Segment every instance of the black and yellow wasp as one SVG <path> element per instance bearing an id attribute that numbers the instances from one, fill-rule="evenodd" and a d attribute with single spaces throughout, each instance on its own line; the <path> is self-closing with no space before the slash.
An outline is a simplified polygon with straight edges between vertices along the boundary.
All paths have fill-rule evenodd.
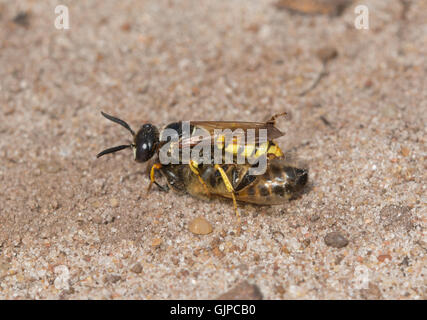
<path id="1" fill-rule="evenodd" d="M 250 169 L 253 165 L 249 162 L 241 164 L 233 163 L 223 163 L 219 164 L 211 163 L 197 163 L 193 160 L 165 165 L 159 162 L 159 149 L 169 142 L 169 152 L 186 147 L 192 148 L 203 140 L 200 136 L 184 136 L 182 130 L 182 122 L 175 122 L 168 125 L 163 129 L 162 133 L 167 129 L 175 130 L 177 136 L 174 142 L 164 138 L 156 127 L 149 123 L 142 125 L 136 134 L 125 121 L 101 112 L 104 117 L 126 128 L 133 135 L 133 142 L 104 150 L 97 155 L 98 158 L 106 154 L 113 153 L 126 148 L 132 148 L 134 155 L 134 160 L 138 162 L 146 162 L 156 155 L 155 163 L 151 166 L 149 190 L 154 182 L 162 191 L 171 188 L 177 192 L 186 193 L 204 199 L 210 199 L 213 195 L 232 199 L 237 216 L 238 214 L 236 200 L 263 205 L 281 204 L 284 200 L 289 199 L 303 189 L 308 179 L 308 170 L 304 168 L 299 168 L 288 161 L 279 147 L 273 140 L 284 134 L 275 127 L 276 118 L 285 113 L 276 115 L 266 122 L 210 121 L 190 121 L 190 131 L 193 132 L 197 129 L 206 131 L 213 148 L 223 149 L 223 154 L 243 155 L 247 158 L 265 156 L 268 160 L 265 172 L 259 175 L 251 174 Z M 235 137 L 227 142 L 223 135 L 217 134 L 217 129 L 229 129 L 233 131 L 240 128 L 243 135 L 251 129 L 258 130 L 265 129 L 267 133 L 267 139 L 263 142 L 255 137 L 254 143 L 248 144 L 246 140 Z M 159 171 L 166 180 L 167 185 L 163 186 L 157 183 L 155 176 L 155 171 Z"/>

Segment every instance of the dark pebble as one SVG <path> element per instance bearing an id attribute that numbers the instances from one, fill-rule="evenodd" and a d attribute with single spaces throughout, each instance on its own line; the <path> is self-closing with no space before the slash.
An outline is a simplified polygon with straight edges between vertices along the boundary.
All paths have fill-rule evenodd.
<path id="1" fill-rule="evenodd" d="M 263 296 L 259 289 L 256 285 L 250 284 L 245 280 L 230 290 L 217 297 L 217 300 L 262 300 Z"/>
<path id="2" fill-rule="evenodd" d="M 142 272 L 143 269 L 141 264 L 140 263 L 136 263 L 130 270 L 133 272 L 138 274 Z"/>
<path id="3" fill-rule="evenodd" d="M 326 63 L 331 60 L 336 58 L 338 54 L 337 50 L 333 47 L 323 47 L 317 51 L 317 57 L 324 63 Z"/>
<path id="4" fill-rule="evenodd" d="M 332 247 L 338 248 L 342 248 L 348 245 L 349 242 L 341 233 L 337 232 L 331 232 L 326 235 L 324 239 L 326 245 Z"/>
<path id="5" fill-rule="evenodd" d="M 14 17 L 13 22 L 18 25 L 25 27 L 28 27 L 29 25 L 29 14 L 26 12 L 20 12 Z"/>
<path id="6" fill-rule="evenodd" d="M 107 283 L 115 283 L 121 280 L 121 276 L 117 275 L 110 274 L 110 275 L 105 276 L 104 278 L 104 282 Z"/>
<path id="7" fill-rule="evenodd" d="M 320 219 L 320 216 L 316 214 L 315 214 L 311 216 L 310 219 L 311 222 L 314 222 Z"/>
<path id="8" fill-rule="evenodd" d="M 371 300 L 378 300 L 383 298 L 380 288 L 377 285 L 370 282 L 368 286 L 368 288 L 360 290 L 361 297 L 362 299 Z"/>

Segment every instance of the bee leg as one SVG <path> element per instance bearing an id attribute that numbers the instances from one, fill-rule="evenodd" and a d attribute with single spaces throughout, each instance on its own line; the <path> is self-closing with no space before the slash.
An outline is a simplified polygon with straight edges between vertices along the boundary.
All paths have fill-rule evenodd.
<path id="1" fill-rule="evenodd" d="M 285 116 L 288 114 L 285 112 L 281 112 L 283 113 L 279 113 L 272 116 L 270 120 L 267 121 L 267 123 L 270 123 L 275 124 L 277 118 L 281 116 Z"/>
<path id="2" fill-rule="evenodd" d="M 190 168 L 193 173 L 196 174 L 199 180 L 203 186 L 208 197 L 209 196 L 210 198 L 211 194 L 208 187 L 206 183 L 202 178 L 198 169 L 198 165 L 195 161 L 191 160 L 190 159 L 189 166 Z"/>
<path id="3" fill-rule="evenodd" d="M 232 198 L 235 211 L 235 212 L 239 222 L 240 220 L 240 215 L 238 211 L 236 198 L 235 196 L 234 189 L 224 170 L 217 164 L 214 165 L 215 169 L 219 171 L 221 175 L 223 181 L 228 192 L 230 192 Z"/>
<path id="4" fill-rule="evenodd" d="M 160 186 L 155 180 L 155 170 L 159 170 L 162 166 L 160 163 L 156 163 L 151 167 L 150 174 L 150 183 L 147 189 L 147 193 L 151 188 L 153 183 L 157 185 L 161 190 L 165 190 L 164 187 Z"/>

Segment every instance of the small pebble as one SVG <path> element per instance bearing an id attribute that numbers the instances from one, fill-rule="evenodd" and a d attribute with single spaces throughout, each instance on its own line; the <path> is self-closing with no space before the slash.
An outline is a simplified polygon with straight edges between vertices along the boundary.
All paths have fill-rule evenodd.
<path id="1" fill-rule="evenodd" d="M 263 298 L 262 294 L 259 289 L 257 285 L 250 284 L 245 280 L 230 290 L 217 297 L 217 300 L 262 300 Z"/>
<path id="2" fill-rule="evenodd" d="M 109 274 L 104 277 L 104 282 L 107 283 L 115 283 L 119 281 L 120 279 L 121 281 L 121 276 L 119 275 Z"/>
<path id="3" fill-rule="evenodd" d="M 115 208 L 118 207 L 119 203 L 119 202 L 116 198 L 112 198 L 111 197 L 110 202 L 111 207 Z"/>
<path id="4" fill-rule="evenodd" d="M 402 261 L 399 265 L 401 266 L 405 266 L 405 267 L 409 266 L 409 260 L 408 256 L 405 256 Z"/>
<path id="5" fill-rule="evenodd" d="M 329 47 L 324 47 L 318 50 L 316 54 L 319 59 L 324 63 L 326 63 L 331 60 L 337 57 L 338 53 L 336 49 L 333 47 L 331 47 L 327 46 Z"/>
<path id="6" fill-rule="evenodd" d="M 16 23 L 18 25 L 22 26 L 26 28 L 29 26 L 29 14 L 26 12 L 20 12 L 14 17 L 13 22 Z"/>
<path id="7" fill-rule="evenodd" d="M 61 290 L 68 290 L 69 288 L 70 272 L 67 266 L 63 265 L 59 265 L 54 268 L 54 273 L 59 275 L 55 278 L 54 283 L 54 285 L 56 289 Z"/>
<path id="8" fill-rule="evenodd" d="M 391 260 L 392 259 L 390 255 L 389 254 L 385 254 L 383 255 L 379 255 L 377 258 L 379 262 L 383 262 L 387 259 Z"/>
<path id="9" fill-rule="evenodd" d="M 320 216 L 316 214 L 315 214 L 311 216 L 310 219 L 311 222 L 314 222 L 320 219 Z"/>
<path id="10" fill-rule="evenodd" d="M 200 235 L 205 235 L 211 233 L 213 230 L 212 226 L 206 219 L 202 217 L 198 217 L 191 221 L 189 225 L 189 229 L 192 233 Z"/>
<path id="11" fill-rule="evenodd" d="M 125 32 L 129 32 L 131 29 L 131 24 L 127 22 L 126 22 L 122 24 L 120 28 L 121 28 L 121 30 Z"/>
<path id="12" fill-rule="evenodd" d="M 371 282 L 369 282 L 368 288 L 364 288 L 360 290 L 361 297 L 364 299 L 371 300 L 378 300 L 383 298 L 380 288 L 375 284 Z"/>
<path id="13" fill-rule="evenodd" d="M 198 96 L 200 92 L 200 89 L 198 87 L 194 86 L 193 88 L 192 86 L 192 95 L 194 96 Z"/>
<path id="14" fill-rule="evenodd" d="M 224 257 L 225 256 L 224 252 L 220 250 L 218 246 L 216 248 L 215 246 L 212 250 L 213 254 L 218 258 L 220 259 Z"/>
<path id="15" fill-rule="evenodd" d="M 370 79 L 369 79 L 365 82 L 364 86 L 365 88 L 369 88 L 372 87 L 373 83 L 374 82 Z"/>
<path id="16" fill-rule="evenodd" d="M 402 147 L 401 150 L 401 154 L 405 157 L 409 156 L 410 152 L 410 149 L 406 147 Z"/>
<path id="17" fill-rule="evenodd" d="M 152 241 L 151 245 L 156 248 L 160 247 L 160 246 L 162 243 L 162 239 L 160 238 L 154 238 Z"/>
<path id="18" fill-rule="evenodd" d="M 275 290 L 279 295 L 283 296 L 282 295 L 286 293 L 286 292 L 285 288 L 281 285 L 277 285 L 275 286 Z"/>
<path id="19" fill-rule="evenodd" d="M 137 274 L 141 273 L 143 269 L 141 264 L 140 263 L 136 263 L 130 270 L 135 273 Z"/>
<path id="20" fill-rule="evenodd" d="M 286 245 L 283 245 L 281 248 L 281 252 L 285 254 L 290 254 L 290 250 L 288 249 Z"/>
<path id="21" fill-rule="evenodd" d="M 10 263 L 5 261 L 5 260 L 0 259 L 0 278 L 4 278 L 8 273 L 10 268 L 11 268 L 11 264 Z"/>
<path id="22" fill-rule="evenodd" d="M 324 240 L 327 246 L 338 248 L 342 248 L 348 245 L 349 242 L 341 233 L 337 232 L 330 232 L 332 233 L 328 233 L 325 237 Z"/>

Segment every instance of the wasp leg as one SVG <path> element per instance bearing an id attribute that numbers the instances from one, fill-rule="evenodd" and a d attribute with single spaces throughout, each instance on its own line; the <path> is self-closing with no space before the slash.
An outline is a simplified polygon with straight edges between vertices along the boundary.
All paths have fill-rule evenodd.
<path id="1" fill-rule="evenodd" d="M 164 185 L 163 186 L 158 183 L 155 180 L 154 184 L 156 184 L 156 185 L 160 190 L 164 192 L 168 192 L 170 188 L 169 188 L 168 184 Z"/>
<path id="2" fill-rule="evenodd" d="M 190 159 L 189 166 L 190 168 L 193 173 L 196 174 L 199 180 L 203 186 L 208 197 L 209 196 L 210 198 L 211 194 L 208 187 L 206 183 L 202 178 L 198 169 L 198 165 L 195 161 L 191 160 Z"/>
<path id="3" fill-rule="evenodd" d="M 238 211 L 236 198 L 235 196 L 234 189 L 224 170 L 217 164 L 214 165 L 215 169 L 219 171 L 221 175 L 223 181 L 228 192 L 230 192 L 232 198 L 235 211 L 237 217 L 240 222 L 240 216 Z"/>
<path id="4" fill-rule="evenodd" d="M 162 164 L 158 163 L 152 165 L 150 172 L 150 183 L 147 189 L 147 193 L 151 188 L 153 183 L 157 185 L 162 191 L 167 191 L 166 188 L 158 184 L 155 180 L 155 171 L 160 169 L 162 166 Z"/>
<path id="5" fill-rule="evenodd" d="M 267 153 L 268 159 L 270 159 L 270 160 L 275 157 L 281 157 L 285 154 L 283 152 L 279 147 L 274 141 L 271 141 Z"/>
<path id="6" fill-rule="evenodd" d="M 272 116 L 270 120 L 267 121 L 267 123 L 270 123 L 275 124 L 277 118 L 281 116 L 285 116 L 288 114 L 285 112 L 281 112 L 283 113 L 279 113 Z"/>

